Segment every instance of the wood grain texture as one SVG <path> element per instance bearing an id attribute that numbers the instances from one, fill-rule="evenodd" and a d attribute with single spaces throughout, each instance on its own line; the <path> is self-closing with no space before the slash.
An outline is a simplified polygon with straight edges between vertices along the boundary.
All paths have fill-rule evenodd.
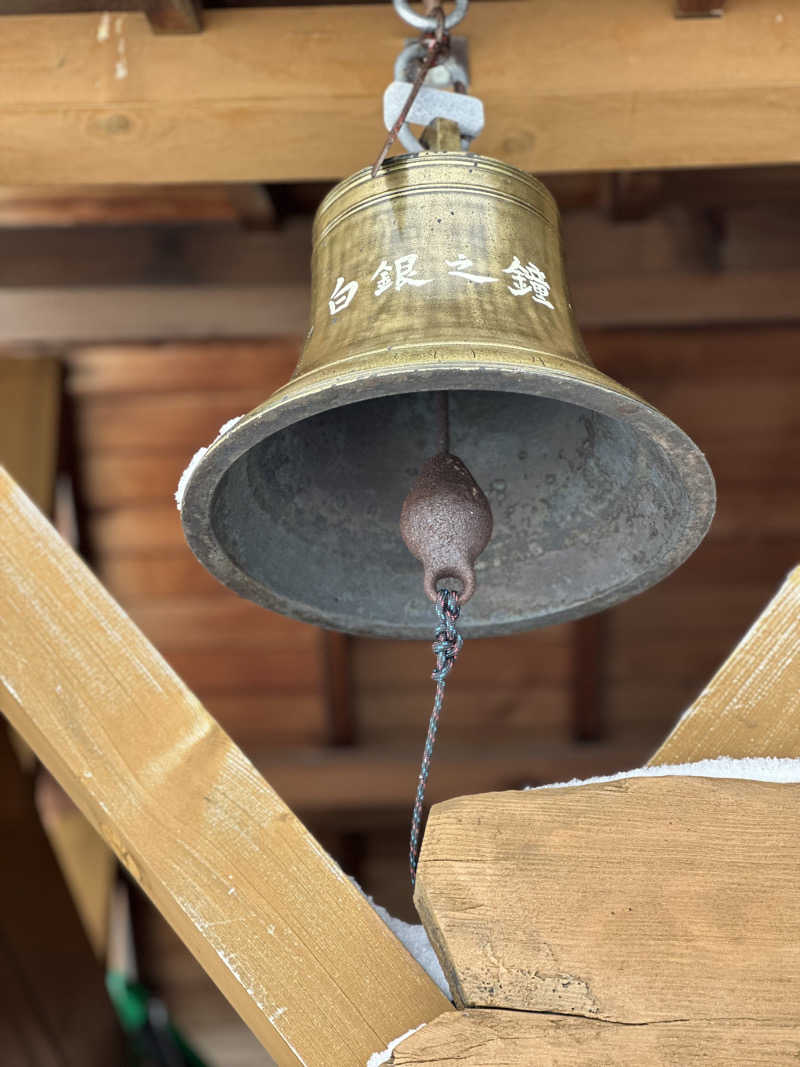
<path id="1" fill-rule="evenodd" d="M 98 41 L 99 15 L 49 16 L 46 34 L 32 17 L 5 19 L 0 47 L 0 139 L 6 147 L 0 165 L 0 181 L 8 183 L 287 180 L 340 177 L 372 160 L 382 139 L 378 102 L 407 31 L 386 4 L 339 7 L 209 11 L 204 33 L 180 38 L 152 35 L 143 15 L 125 14 L 120 36 L 126 47 L 127 77 L 115 77 L 118 37 Z M 472 43 L 472 77 L 491 117 L 477 150 L 531 170 L 598 170 L 797 161 L 800 152 L 794 132 L 800 80 L 795 59 L 800 31 L 791 17 L 777 22 L 773 2 L 749 0 L 730 18 L 689 22 L 673 19 L 662 0 L 628 4 L 624 0 L 522 3 L 500 2 L 473 6 L 464 28 Z M 530 73 L 530 53 L 537 55 L 535 78 Z"/>
<path id="2" fill-rule="evenodd" d="M 649 762 L 653 764 L 681 763 L 722 756 L 740 757 L 751 756 L 800 757 L 800 570 L 799 566 L 793 570 L 767 607 Z"/>
<path id="3" fill-rule="evenodd" d="M 0 594 L 4 607 L 0 629 L 0 694 L 4 711 L 164 914 L 279 1065 L 362 1067 L 369 1054 L 397 1035 L 447 1010 L 448 1002 L 384 926 L 338 868 L 5 473 L 0 480 Z"/>
<path id="4" fill-rule="evenodd" d="M 0 288 L 0 343 L 47 342 L 62 344 L 65 340 L 81 342 L 146 341 L 258 337 L 279 334 L 296 334 L 308 328 L 309 289 L 298 285 L 198 286 L 184 284 L 172 286 L 114 287 L 85 288 L 37 287 L 30 289 Z"/>
<path id="5" fill-rule="evenodd" d="M 67 186 L 48 188 L 25 186 L 18 187 L 8 186 L 0 187 L 0 226 L 5 227 L 103 225 L 191 222 L 230 222 L 239 220 L 239 213 L 230 193 L 236 187 L 222 184 L 208 185 L 198 183 L 193 185 L 139 186 L 114 185 L 104 186 Z"/>
<path id="6" fill-rule="evenodd" d="M 258 230 L 246 229 L 233 218 L 228 222 L 202 221 L 194 224 L 165 220 L 153 225 L 96 221 L 78 226 L 24 226 L 2 228 L 4 257 L 0 264 L 0 288 L 17 290 L 32 287 L 88 287 L 182 285 L 310 285 L 311 219 L 292 219 L 279 228 Z M 97 214 L 101 212 L 103 203 L 101 186 Z M 145 199 L 147 187 L 143 186 L 140 196 Z M 0 196 L 0 223 L 4 204 Z M 47 191 L 39 188 L 40 197 Z"/>
<path id="7" fill-rule="evenodd" d="M 712 1020 L 800 1020 L 800 919 L 795 876 L 800 854 L 797 826 L 800 786 L 736 780 L 668 777 L 625 779 L 609 783 L 463 797 L 433 807 L 421 851 L 415 903 L 443 963 L 458 1007 L 489 1007 L 577 1015 L 624 1024 Z"/>
<path id="8" fill-rule="evenodd" d="M 800 1056 L 800 1024 L 796 1022 L 699 1022 L 681 1021 L 640 1026 L 621 1026 L 582 1018 L 534 1014 L 497 1010 L 469 1010 L 445 1014 L 402 1042 L 389 1062 L 394 1067 L 504 1067 L 530 1065 L 561 1067 L 701 1067 L 795 1067 Z"/>
<path id="9" fill-rule="evenodd" d="M 89 395 L 111 395 L 217 392 L 222 382 L 226 392 L 268 390 L 274 381 L 285 383 L 294 371 L 301 349 L 301 340 L 291 337 L 279 337 L 258 341 L 242 342 L 168 343 L 141 345 L 96 345 L 70 348 L 64 355 L 69 369 L 68 386 L 75 397 Z M 789 349 L 788 335 L 783 347 Z"/>

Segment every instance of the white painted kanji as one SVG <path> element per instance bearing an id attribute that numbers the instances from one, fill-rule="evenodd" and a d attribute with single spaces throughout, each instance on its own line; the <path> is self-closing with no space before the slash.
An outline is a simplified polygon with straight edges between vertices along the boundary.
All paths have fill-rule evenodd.
<path id="1" fill-rule="evenodd" d="M 377 278 L 377 284 L 373 294 L 377 297 L 394 286 L 393 266 L 387 260 L 382 260 L 378 268 L 375 272 L 370 280 L 374 282 Z"/>
<path id="2" fill-rule="evenodd" d="M 343 276 L 339 276 L 333 291 L 329 299 L 329 303 L 330 315 L 332 316 L 345 309 L 349 306 L 355 296 L 358 289 L 358 281 L 352 281 L 346 284 Z"/>
<path id="3" fill-rule="evenodd" d="M 503 269 L 503 273 L 510 274 L 514 285 L 507 286 L 510 293 L 515 296 L 520 296 L 531 294 L 533 300 L 554 310 L 554 306 L 549 300 L 550 286 L 545 274 L 540 268 L 530 261 L 524 266 L 515 254 L 509 267 Z"/>
<path id="4" fill-rule="evenodd" d="M 417 254 L 413 253 L 395 259 L 394 264 L 390 264 L 387 260 L 383 259 L 370 280 L 378 282 L 373 294 L 378 297 L 390 289 L 400 290 L 407 285 L 418 287 L 430 284 L 434 279 L 419 278 L 416 268 Z"/>
<path id="5" fill-rule="evenodd" d="M 467 271 L 475 265 L 466 255 L 460 254 L 455 261 L 445 261 L 446 265 L 452 268 L 448 273 L 452 276 L 462 278 L 480 284 L 484 284 L 496 282 L 500 279 L 485 275 L 474 274 Z"/>

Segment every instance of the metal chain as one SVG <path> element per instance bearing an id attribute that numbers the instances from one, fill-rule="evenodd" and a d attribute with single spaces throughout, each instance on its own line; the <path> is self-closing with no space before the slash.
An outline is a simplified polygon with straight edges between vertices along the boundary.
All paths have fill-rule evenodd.
<path id="1" fill-rule="evenodd" d="M 412 890 L 415 886 L 420 846 L 420 836 L 426 787 L 444 699 L 446 679 L 462 647 L 463 638 L 456 628 L 456 623 L 460 615 L 459 593 L 448 590 L 440 590 L 437 594 L 436 611 L 440 621 L 435 633 L 435 639 L 432 646 L 436 659 L 436 668 L 431 676 L 436 683 L 436 692 L 426 738 L 411 823 L 409 858 Z"/>
<path id="2" fill-rule="evenodd" d="M 423 0 L 423 14 L 418 13 L 413 9 L 409 0 L 393 0 L 394 7 L 397 14 L 410 25 L 424 32 L 434 32 L 437 27 L 434 12 L 436 7 L 440 6 L 437 2 L 432 3 L 427 0 Z M 448 32 L 463 19 L 467 12 L 468 0 L 455 0 L 454 10 L 444 18 L 444 30 Z"/>
<path id="3" fill-rule="evenodd" d="M 423 61 L 419 66 L 412 88 L 405 103 L 393 125 L 372 168 L 372 178 L 376 177 L 380 168 L 403 126 L 429 71 L 447 51 L 449 47 L 449 38 L 445 30 L 446 18 L 441 6 L 437 4 L 433 9 L 432 19 L 435 29 L 431 32 L 424 32 L 419 41 L 427 51 Z"/>

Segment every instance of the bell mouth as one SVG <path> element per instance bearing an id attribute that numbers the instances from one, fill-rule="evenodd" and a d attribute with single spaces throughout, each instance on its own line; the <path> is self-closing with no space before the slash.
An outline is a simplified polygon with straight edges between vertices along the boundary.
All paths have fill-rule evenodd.
<path id="1" fill-rule="evenodd" d="M 189 546 L 211 573 L 238 593 L 270 609 L 337 630 L 371 636 L 429 638 L 432 608 L 423 588 L 422 568 L 400 539 L 399 518 L 404 496 L 436 445 L 435 390 L 449 389 L 452 451 L 464 461 L 488 497 L 494 514 L 494 536 L 477 563 L 478 587 L 459 624 L 467 636 L 495 636 L 574 619 L 608 607 L 650 587 L 683 562 L 700 543 L 714 514 L 714 480 L 703 454 L 672 421 L 592 368 L 592 380 L 541 369 L 524 376 L 514 367 L 483 368 L 477 384 L 475 367 L 430 367 L 410 378 L 404 369 L 301 391 L 291 384 L 217 440 L 194 471 L 183 496 L 182 521 Z"/>

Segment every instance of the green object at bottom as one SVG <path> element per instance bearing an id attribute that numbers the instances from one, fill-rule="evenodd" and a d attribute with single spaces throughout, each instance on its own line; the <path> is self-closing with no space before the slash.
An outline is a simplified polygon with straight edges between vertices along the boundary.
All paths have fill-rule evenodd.
<path id="1" fill-rule="evenodd" d="M 120 972 L 110 971 L 106 974 L 106 987 L 122 1026 L 129 1040 L 133 1067 L 170 1067 L 174 1064 L 183 1067 L 208 1067 L 181 1035 L 164 1014 L 165 1022 L 163 1026 L 156 1026 L 153 1021 L 153 1005 L 158 1002 L 147 989 L 138 983 L 129 981 Z"/>

